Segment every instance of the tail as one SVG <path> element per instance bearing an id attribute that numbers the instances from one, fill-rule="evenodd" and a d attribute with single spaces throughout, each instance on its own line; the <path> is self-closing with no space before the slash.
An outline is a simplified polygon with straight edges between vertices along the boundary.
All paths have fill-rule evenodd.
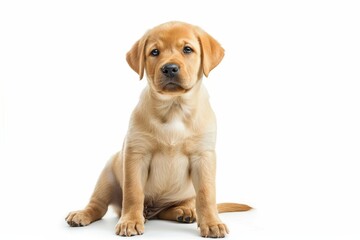
<path id="1" fill-rule="evenodd" d="M 236 212 L 243 211 L 247 211 L 252 209 L 253 208 L 249 206 L 244 204 L 232 203 L 221 203 L 217 204 L 218 213 L 231 212 Z"/>

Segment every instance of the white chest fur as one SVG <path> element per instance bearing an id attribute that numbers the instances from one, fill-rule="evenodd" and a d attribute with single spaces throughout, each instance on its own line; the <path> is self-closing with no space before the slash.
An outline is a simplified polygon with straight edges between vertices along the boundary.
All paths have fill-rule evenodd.
<path id="1" fill-rule="evenodd" d="M 166 144 L 167 145 L 174 146 L 181 142 L 187 137 L 189 136 L 189 131 L 182 118 L 178 117 L 174 117 L 174 118 L 167 122 L 160 125 L 160 129 L 161 135 L 159 140 Z"/>
<path id="2" fill-rule="evenodd" d="M 174 134 L 181 135 L 186 129 L 184 122 L 179 118 L 175 118 L 168 122 L 163 124 L 163 130 L 169 133 L 170 134 Z"/>

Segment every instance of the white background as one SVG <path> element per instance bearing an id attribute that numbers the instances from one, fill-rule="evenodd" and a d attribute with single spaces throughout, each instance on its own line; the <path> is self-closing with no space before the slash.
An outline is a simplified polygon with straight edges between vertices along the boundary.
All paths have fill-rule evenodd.
<path id="1" fill-rule="evenodd" d="M 137 75 L 126 64 L 125 55 L 135 41 L 147 30 L 161 23 L 172 20 L 180 20 L 200 26 L 218 40 L 227 51 L 223 61 L 204 81 L 211 95 L 211 102 L 218 119 L 218 145 L 217 197 L 219 202 L 227 201 L 248 203 L 256 209 L 246 213 L 229 213 L 220 215 L 231 231 L 230 239 L 360 239 L 360 233 L 360 166 L 360 10 L 358 1 L 209 1 L 77 1 L 9 1 L 0 2 L 0 134 L 1 138 L 0 155 L 0 239 L 30 238 L 36 239 L 118 239 L 113 230 L 117 220 L 111 210 L 103 220 L 84 228 L 69 228 L 64 220 L 68 212 L 83 208 L 89 198 L 100 171 L 109 157 L 121 148 L 130 114 L 146 81 L 139 81 Z M 151 221 L 146 224 L 145 235 L 136 238 L 147 239 L 173 238 L 199 239 L 195 224 L 185 225 L 162 221 Z"/>

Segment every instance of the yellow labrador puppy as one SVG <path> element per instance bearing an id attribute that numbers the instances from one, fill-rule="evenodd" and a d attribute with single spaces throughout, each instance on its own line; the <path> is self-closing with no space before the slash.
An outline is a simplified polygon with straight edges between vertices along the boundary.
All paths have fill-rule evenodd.
<path id="1" fill-rule="evenodd" d="M 144 233 L 144 220 L 154 218 L 190 223 L 196 220 L 202 237 L 224 237 L 228 230 L 218 217 L 218 212 L 243 211 L 251 209 L 247 205 L 231 203 L 216 204 L 215 187 L 215 173 L 216 159 L 215 152 L 216 130 L 216 120 L 208 100 L 208 94 L 202 83 L 202 75 L 206 76 L 221 62 L 225 51 L 215 39 L 198 27 L 180 22 L 168 22 L 152 29 L 136 42 L 127 55 L 127 61 L 131 68 L 139 74 L 141 80 L 145 72 L 149 84 L 143 91 L 139 102 L 132 114 L 127 135 L 124 142 L 122 150 L 111 159 L 101 174 L 89 203 L 84 210 L 72 212 L 67 216 L 66 220 L 70 226 L 84 226 L 102 218 L 110 205 L 114 206 L 120 218 L 115 230 L 117 235 L 126 236 L 140 235 Z"/>

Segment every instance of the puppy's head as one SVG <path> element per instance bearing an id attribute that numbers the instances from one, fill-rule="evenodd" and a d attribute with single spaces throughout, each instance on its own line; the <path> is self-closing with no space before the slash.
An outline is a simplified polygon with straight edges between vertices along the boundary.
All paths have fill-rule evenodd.
<path id="1" fill-rule="evenodd" d="M 138 73 L 141 80 L 145 70 L 149 84 L 153 90 L 161 94 L 170 95 L 180 95 L 187 92 L 192 89 L 196 82 L 201 78 L 203 74 L 207 77 L 210 71 L 218 65 L 224 56 L 224 50 L 217 41 L 208 34 L 196 26 L 180 22 L 168 22 L 152 29 L 136 42 L 127 54 L 126 58 L 128 63 L 133 70 Z"/>

